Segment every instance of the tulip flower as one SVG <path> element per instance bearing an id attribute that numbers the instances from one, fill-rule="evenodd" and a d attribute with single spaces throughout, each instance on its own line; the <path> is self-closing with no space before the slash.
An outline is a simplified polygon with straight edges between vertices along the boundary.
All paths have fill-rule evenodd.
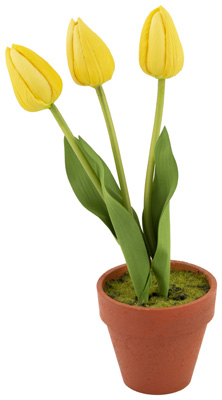
<path id="1" fill-rule="evenodd" d="M 115 68 L 114 61 L 110 51 L 104 42 L 79 18 L 78 18 L 76 23 L 72 18 L 68 27 L 67 38 L 67 56 L 70 73 L 75 83 L 85 86 L 90 86 L 95 87 L 102 84 L 111 79 Z"/>
<path id="2" fill-rule="evenodd" d="M 100 102 L 106 123 L 110 139 L 121 190 L 124 206 L 132 215 L 132 210 L 130 202 L 128 190 L 119 148 L 113 123 L 108 105 L 102 84 L 111 79 L 115 68 L 114 61 L 110 51 L 104 42 L 79 18 L 78 18 L 76 23 L 72 18 L 68 28 L 66 45 L 68 64 L 71 75 L 75 83 L 84 86 L 90 86 L 95 88 Z"/>
<path id="3" fill-rule="evenodd" d="M 17 45 L 12 45 L 12 48 L 6 48 L 6 62 L 8 69 L 14 92 L 18 101 L 23 108 L 28 111 L 37 111 L 49 108 L 59 96 L 62 90 L 62 81 L 60 77 L 52 67 L 43 59 L 38 55 L 29 49 L 25 47 Z"/>
<path id="4" fill-rule="evenodd" d="M 23 108 L 28 111 L 37 111 L 45 109 L 49 109 L 62 130 L 68 142 L 82 166 L 89 178 L 101 197 L 103 196 L 100 183 L 94 171 L 82 151 L 78 145 L 77 140 L 71 131 L 54 103 L 61 93 L 62 89 L 62 81 L 60 77 L 56 72 L 45 60 L 29 49 L 22 46 L 12 45 L 12 48 L 6 48 L 6 62 L 14 91 L 18 101 Z"/>
<path id="5" fill-rule="evenodd" d="M 154 153 L 156 144 L 160 133 L 162 118 L 164 101 L 165 85 L 165 79 L 175 76 L 183 68 L 184 58 L 183 49 L 174 24 L 172 19 L 168 12 L 161 6 L 152 11 L 148 16 L 144 24 L 141 35 L 139 49 L 139 60 L 141 68 L 145 73 L 158 79 L 158 90 L 155 117 L 149 155 L 146 175 L 144 197 L 144 202 L 143 225 L 149 251 L 153 258 L 156 246 L 156 240 L 153 227 L 152 218 L 151 201 L 153 180 L 155 164 Z"/>
<path id="6" fill-rule="evenodd" d="M 176 29 L 172 19 L 168 12 L 161 6 L 150 13 L 145 21 L 141 34 L 139 50 L 139 60 L 142 70 L 147 74 L 159 79 L 164 79 L 174 77 L 182 69 L 184 61 L 183 49 Z"/>

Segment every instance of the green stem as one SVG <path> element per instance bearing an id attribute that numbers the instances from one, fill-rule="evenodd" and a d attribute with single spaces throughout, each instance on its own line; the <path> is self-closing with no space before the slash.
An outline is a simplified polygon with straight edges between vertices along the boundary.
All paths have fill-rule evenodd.
<path id="1" fill-rule="evenodd" d="M 152 218 L 151 201 L 152 191 L 152 187 L 155 163 L 154 154 L 156 143 L 158 139 L 160 133 L 164 101 L 165 83 L 165 79 L 158 79 L 158 90 L 155 116 L 153 130 L 150 148 L 147 170 L 145 183 L 144 202 L 144 230 L 148 241 L 148 245 L 150 252 L 153 257 L 156 246 L 156 241 L 153 227 Z"/>
<path id="2" fill-rule="evenodd" d="M 74 135 L 72 133 L 61 114 L 57 108 L 53 103 L 50 108 L 49 108 L 56 120 L 63 132 L 67 140 L 75 154 L 91 180 L 101 197 L 103 198 L 103 195 L 101 187 L 99 180 L 91 166 L 85 156 L 78 144 L 78 142 Z"/>
<path id="3" fill-rule="evenodd" d="M 98 96 L 103 113 L 107 127 L 111 144 L 113 154 L 117 171 L 119 181 L 122 195 L 123 203 L 124 207 L 132 214 L 133 214 L 128 191 L 125 175 L 124 171 L 121 157 L 118 143 L 115 130 L 110 112 L 106 97 L 102 86 L 98 86 L 95 88 Z"/>

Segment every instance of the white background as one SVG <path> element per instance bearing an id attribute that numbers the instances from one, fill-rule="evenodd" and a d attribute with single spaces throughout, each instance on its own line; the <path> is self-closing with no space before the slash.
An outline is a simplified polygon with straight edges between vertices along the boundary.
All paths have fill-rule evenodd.
<path id="1" fill-rule="evenodd" d="M 116 177 L 108 136 L 94 89 L 76 86 L 70 76 L 66 60 L 66 32 L 70 19 L 80 17 L 107 43 L 115 59 L 116 69 L 112 80 L 104 85 L 116 128 L 132 203 L 141 217 L 142 210 L 145 173 L 154 115 L 157 81 L 141 72 L 138 61 L 138 47 L 141 29 L 147 14 L 160 3 L 150 0 L 130 1 L 78 0 L 54 2 L 32 1 L 4 2 L 0 14 L 0 111 L 1 115 L 0 156 L 1 195 L 0 200 L 0 243 L 0 400 L 31 399 L 51 400 L 96 398 L 100 399 L 146 399 L 145 395 L 131 391 L 123 383 L 106 327 L 99 318 L 96 288 L 97 279 L 106 270 L 124 262 L 123 255 L 106 227 L 79 204 L 72 191 L 66 176 L 64 165 L 63 135 L 49 111 L 29 113 L 22 109 L 15 98 L 5 64 L 5 48 L 13 43 L 20 44 L 30 48 L 47 60 L 63 78 L 63 91 L 56 104 L 75 135 L 81 135 L 105 159 Z M 218 293 L 215 319 L 208 326 L 191 385 L 184 390 L 165 397 L 177 400 L 197 397 L 205 399 L 221 394 L 221 335 L 222 223 L 221 94 L 222 52 L 221 43 L 222 33 L 220 1 L 192 1 L 165 0 L 162 4 L 172 15 L 184 48 L 185 62 L 182 72 L 166 82 L 166 92 L 163 124 L 167 126 L 179 171 L 179 185 L 171 203 L 172 258 L 194 263 L 212 272 L 218 280 Z"/>

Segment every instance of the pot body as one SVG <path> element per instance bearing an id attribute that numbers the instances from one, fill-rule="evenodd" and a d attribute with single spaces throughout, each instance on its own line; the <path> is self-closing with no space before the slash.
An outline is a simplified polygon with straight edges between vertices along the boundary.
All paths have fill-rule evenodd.
<path id="1" fill-rule="evenodd" d="M 146 308 L 127 305 L 116 301 L 107 296 L 103 289 L 107 281 L 119 278 L 127 269 L 125 264 L 112 269 L 103 274 L 98 281 L 97 286 L 100 314 L 102 320 L 107 325 L 125 384 L 132 389 L 147 394 L 163 394 L 172 393 L 182 389 L 190 383 L 207 324 L 212 319 L 214 314 L 217 282 L 211 273 L 201 268 L 191 264 L 178 261 L 171 261 L 171 269 L 184 270 L 189 270 L 195 273 L 204 273 L 208 280 L 210 287 L 208 293 L 199 299 L 187 304 L 168 308 Z"/>

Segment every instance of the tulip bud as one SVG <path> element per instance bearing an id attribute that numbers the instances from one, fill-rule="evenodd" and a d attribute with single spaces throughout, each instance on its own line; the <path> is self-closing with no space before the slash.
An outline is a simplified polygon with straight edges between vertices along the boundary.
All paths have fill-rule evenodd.
<path id="1" fill-rule="evenodd" d="M 144 24 L 141 35 L 139 50 L 139 60 L 142 70 L 147 74 L 159 79 L 171 78 L 177 74 L 183 67 L 184 59 L 183 49 L 174 24 L 172 19 L 168 12 L 161 6 L 160 6 L 149 14 Z"/>
<path id="2" fill-rule="evenodd" d="M 60 77 L 56 72 L 45 60 L 29 49 L 18 45 L 12 45 L 12 48 L 6 48 L 6 62 L 12 84 L 17 100 L 24 109 L 28 111 L 38 111 L 44 109 L 49 108 L 59 96 L 62 90 L 62 81 Z"/>
<path id="3" fill-rule="evenodd" d="M 67 35 L 67 56 L 69 69 L 74 82 L 80 85 L 96 87 L 111 79 L 115 68 L 114 61 L 110 51 L 104 42 L 79 18 L 78 18 L 76 23 L 72 18 L 69 25 Z"/>

